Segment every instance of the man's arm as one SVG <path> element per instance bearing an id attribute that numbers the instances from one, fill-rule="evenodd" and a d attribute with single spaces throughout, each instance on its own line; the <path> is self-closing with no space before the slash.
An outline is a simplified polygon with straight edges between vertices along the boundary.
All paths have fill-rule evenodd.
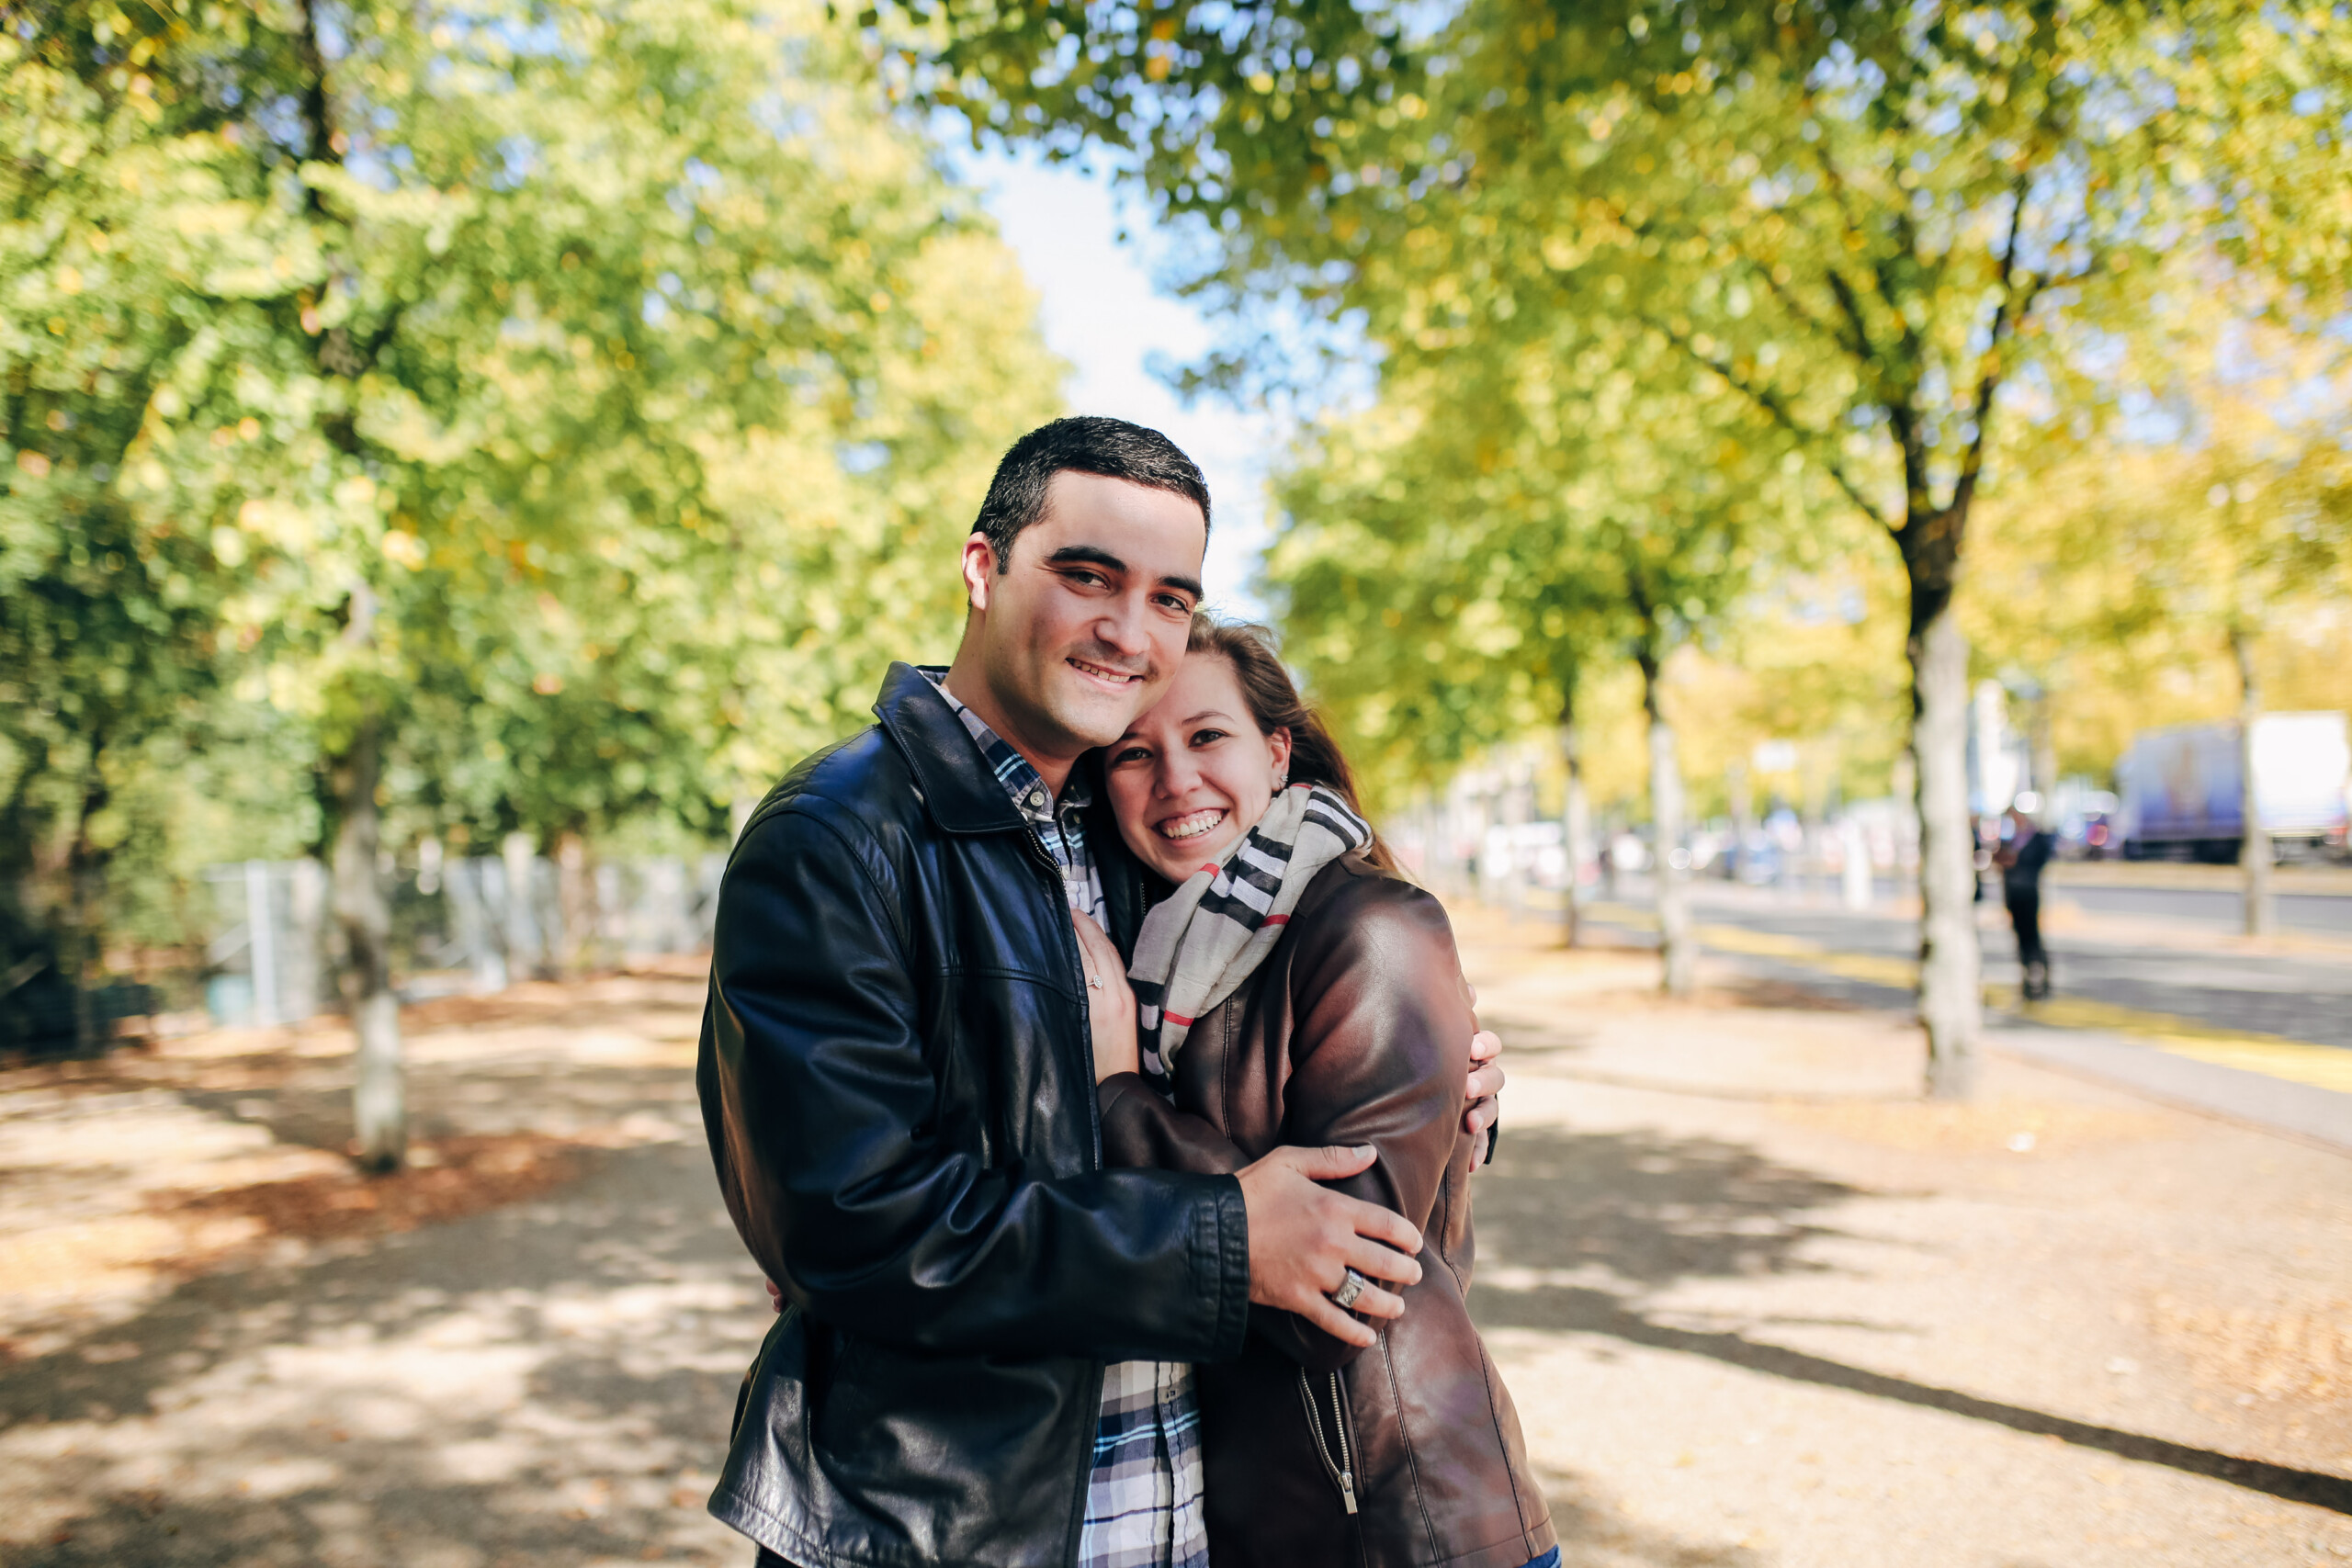
<path id="1" fill-rule="evenodd" d="M 729 1213 L 761 1269 L 816 1317 L 865 1336 L 928 1349 L 1214 1360 L 1238 1354 L 1247 1326 L 1249 1229 L 1240 1185 L 1232 1177 L 1127 1170 L 1042 1180 L 983 1162 L 939 1137 L 936 1081 L 919 1034 L 892 873 L 872 842 L 821 801 L 802 801 L 752 827 L 724 882 L 697 1077 L 713 1154 Z"/>

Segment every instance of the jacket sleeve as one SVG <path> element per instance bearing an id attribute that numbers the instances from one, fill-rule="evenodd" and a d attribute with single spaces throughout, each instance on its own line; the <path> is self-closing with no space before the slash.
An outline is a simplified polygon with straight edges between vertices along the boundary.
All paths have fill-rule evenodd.
<path id="1" fill-rule="evenodd" d="M 937 1080 L 921 1032 L 892 868 L 858 823 L 835 821 L 827 802 L 802 799 L 751 827 L 723 883 L 696 1077 L 714 1159 L 729 1212 L 759 1266 L 815 1318 L 868 1337 L 930 1351 L 1211 1360 L 1238 1355 L 1247 1328 L 1248 1244 L 1240 1187 L 1231 1177 L 1124 1169 L 1046 1179 L 987 1164 L 938 1135 Z"/>
<path id="2" fill-rule="evenodd" d="M 1119 1073 L 1103 1079 L 1098 1087 L 1105 1165 L 1114 1168 L 1142 1168 L 1209 1174 L 1236 1174 L 1251 1162 L 1249 1156 L 1205 1118 L 1175 1109 L 1137 1073 Z"/>
<path id="3" fill-rule="evenodd" d="M 1334 1189 L 1398 1212 L 1427 1234 L 1441 1188 L 1466 1137 L 1460 1129 L 1471 1040 L 1476 1026 L 1448 922 L 1435 897 L 1395 878 L 1363 876 L 1316 912 L 1312 925 L 1303 925 L 1290 972 L 1290 1075 L 1284 1087 L 1283 1142 L 1302 1146 L 1372 1145 L 1376 1163 Z M 1101 1086 L 1106 1160 L 1192 1171 L 1239 1170 L 1249 1157 L 1208 1121 L 1169 1106 L 1138 1077 L 1117 1074 Z M 1256 1308 L 1250 1325 L 1271 1344 L 1316 1371 L 1344 1366 L 1361 1352 L 1293 1314 Z M 1434 1247 L 1424 1246 L 1424 1267 L 1440 1266 Z"/>

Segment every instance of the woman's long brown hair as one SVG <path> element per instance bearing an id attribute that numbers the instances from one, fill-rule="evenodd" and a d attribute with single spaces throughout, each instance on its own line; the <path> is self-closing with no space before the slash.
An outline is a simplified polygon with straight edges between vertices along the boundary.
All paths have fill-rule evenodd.
<path id="1" fill-rule="evenodd" d="M 1265 736 L 1287 729 L 1291 739 L 1290 782 L 1320 784 L 1341 797 L 1361 817 L 1364 816 L 1350 765 L 1323 720 L 1304 700 L 1276 650 L 1273 633 L 1265 626 L 1244 623 L 1222 623 L 1204 614 L 1194 615 L 1188 640 L 1188 656 L 1207 653 L 1223 658 L 1234 671 L 1255 724 Z M 1370 863 L 1391 874 L 1398 871 L 1397 862 L 1376 832 L 1362 853 Z"/>

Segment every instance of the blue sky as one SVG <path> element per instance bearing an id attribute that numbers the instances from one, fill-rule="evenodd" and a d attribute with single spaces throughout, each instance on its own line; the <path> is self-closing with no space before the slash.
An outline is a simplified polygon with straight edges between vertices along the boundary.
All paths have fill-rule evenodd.
<path id="1" fill-rule="evenodd" d="M 1041 298 L 1041 324 L 1049 345 L 1075 368 L 1067 391 L 1072 411 L 1118 416 L 1164 431 L 1201 464 L 1209 482 L 1216 514 L 1204 579 L 1213 606 L 1232 614 L 1263 613 L 1247 587 L 1268 537 L 1262 486 L 1284 437 L 1273 415 L 1209 398 L 1189 406 L 1145 367 L 1153 355 L 1180 364 L 1198 359 L 1214 342 L 1215 327 L 1189 304 L 1155 290 L 1149 274 L 1151 234 L 1138 219 L 1136 243 L 1118 243 L 1120 200 L 1105 175 L 1085 174 L 1072 164 L 1048 165 L 1033 157 L 993 152 L 957 155 L 958 172 L 978 186 Z"/>

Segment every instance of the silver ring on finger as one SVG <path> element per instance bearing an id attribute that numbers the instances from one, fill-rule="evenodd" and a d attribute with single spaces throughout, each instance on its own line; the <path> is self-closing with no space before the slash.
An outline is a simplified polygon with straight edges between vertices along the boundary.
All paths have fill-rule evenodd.
<path id="1" fill-rule="evenodd" d="M 1342 1284 L 1329 1296 L 1333 1303 L 1343 1311 L 1351 1309 L 1370 1282 L 1366 1278 L 1351 1268 L 1345 1269 Z"/>

